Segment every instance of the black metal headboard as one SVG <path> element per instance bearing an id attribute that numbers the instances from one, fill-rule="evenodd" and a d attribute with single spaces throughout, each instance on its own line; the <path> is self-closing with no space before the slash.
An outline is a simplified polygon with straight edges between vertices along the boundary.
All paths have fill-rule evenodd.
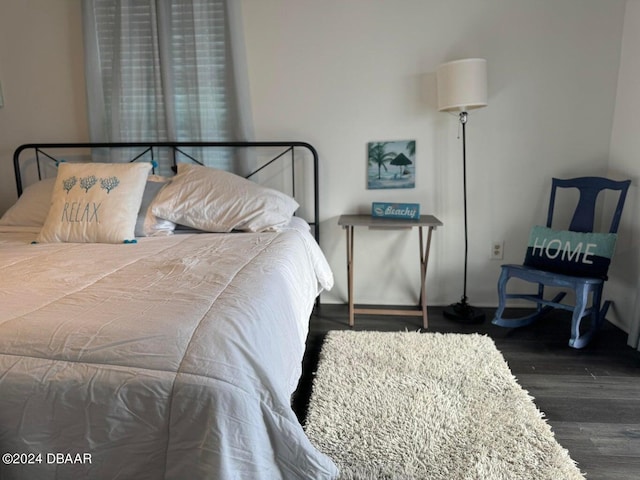
<path id="1" fill-rule="evenodd" d="M 22 145 L 15 150 L 13 158 L 16 186 L 19 197 L 23 191 L 23 170 L 25 162 L 30 162 L 30 166 L 35 169 L 34 177 L 41 180 L 46 165 L 56 165 L 74 152 L 91 152 L 96 149 L 105 149 L 122 151 L 127 150 L 127 157 L 124 161 L 132 162 L 147 159 L 152 162 L 162 154 L 168 154 L 173 172 L 180 159 L 201 164 L 205 163 L 186 150 L 193 148 L 201 149 L 205 151 L 212 149 L 249 149 L 261 149 L 268 152 L 267 156 L 255 155 L 256 160 L 244 177 L 254 179 L 261 172 L 290 160 L 287 168 L 291 176 L 290 191 L 286 192 L 297 200 L 307 211 L 305 220 L 313 227 L 315 239 L 319 242 L 319 200 L 318 177 L 318 154 L 313 146 L 305 142 L 273 141 L 275 142 L 136 142 L 114 143 L 35 143 Z M 305 192 L 304 199 L 311 197 L 313 205 L 308 208 L 308 201 L 302 201 L 297 195 L 300 191 L 296 187 L 300 182 L 296 168 L 298 161 L 302 161 L 304 176 L 309 176 L 306 165 L 310 162 L 312 181 L 310 182 L 312 190 L 310 195 Z M 303 186 L 307 186 L 309 182 L 303 180 Z"/>

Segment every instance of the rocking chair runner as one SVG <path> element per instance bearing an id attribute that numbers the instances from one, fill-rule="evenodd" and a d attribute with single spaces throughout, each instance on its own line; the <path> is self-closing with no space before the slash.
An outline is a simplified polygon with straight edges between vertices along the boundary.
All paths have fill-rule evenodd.
<path id="1" fill-rule="evenodd" d="M 525 265 L 503 265 L 498 284 L 499 305 L 492 323 L 504 327 L 518 327 L 528 325 L 544 314 L 555 308 L 573 311 L 569 347 L 582 348 L 586 346 L 603 322 L 611 302 L 606 300 L 602 306 L 602 294 L 608 262 L 596 266 L 599 271 L 590 275 L 584 268 L 595 264 L 593 255 L 586 256 L 589 250 L 580 252 L 574 251 L 562 256 L 574 261 L 581 261 L 582 270 L 577 273 L 565 270 L 565 266 L 550 266 L 542 262 L 530 261 L 532 251 L 554 248 L 545 252 L 554 260 L 560 257 L 559 250 L 554 247 L 564 244 L 564 240 L 555 239 L 549 240 L 545 239 L 529 247 Z M 577 205 L 567 232 L 552 232 L 559 235 L 564 234 L 575 239 L 576 235 L 593 232 L 597 198 L 599 193 L 604 190 L 618 191 L 618 201 L 608 230 L 614 243 L 630 181 L 615 181 L 599 177 L 583 177 L 571 179 L 552 179 L 552 186 L 546 226 L 551 229 L 557 188 L 577 188 L 580 194 Z M 502 317 L 508 299 L 523 299 L 537 303 L 537 307 L 535 313 L 520 318 L 510 319 Z M 507 294 L 506 285 L 511 277 L 538 284 L 538 294 Z M 544 286 L 570 288 L 575 291 L 576 305 L 561 303 L 567 292 L 560 292 L 551 300 L 544 300 Z M 581 333 L 581 320 L 590 315 L 590 323 L 588 331 Z M 591 293 L 591 307 L 587 304 Z"/>

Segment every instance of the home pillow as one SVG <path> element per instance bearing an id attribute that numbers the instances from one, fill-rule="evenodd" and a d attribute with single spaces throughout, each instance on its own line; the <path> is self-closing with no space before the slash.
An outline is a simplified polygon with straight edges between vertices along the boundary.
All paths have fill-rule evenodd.
<path id="1" fill-rule="evenodd" d="M 606 278 L 607 273 L 611 258 L 614 252 L 617 235 L 609 233 L 587 233 L 568 231 L 558 231 L 542 226 L 534 226 L 531 230 L 524 264 L 533 267 L 547 271 L 576 276 L 600 278 Z"/>
<path id="2" fill-rule="evenodd" d="M 156 236 L 169 235 L 173 233 L 177 225 L 170 221 L 156 217 L 152 212 L 150 207 L 153 200 L 162 187 L 163 187 L 169 182 L 168 178 L 156 175 L 150 175 L 147 180 L 139 212 L 137 218 L 135 229 L 135 237 Z"/>
<path id="3" fill-rule="evenodd" d="M 52 194 L 55 178 L 49 178 L 37 182 L 27 187 L 14 205 L 7 210 L 0 220 L 0 225 L 5 226 L 22 226 L 41 227 L 44 223 L 50 207 Z"/>
<path id="4" fill-rule="evenodd" d="M 59 165 L 51 201 L 51 206 L 45 222 L 36 240 L 38 242 L 85 242 L 112 243 L 133 242 L 135 225 L 149 171 L 152 166 L 148 163 L 63 163 Z"/>
<path id="5" fill-rule="evenodd" d="M 152 204 L 152 212 L 157 216 L 171 221 L 175 223 L 210 232 L 229 232 L 233 230 L 256 232 L 277 230 L 288 224 L 298 205 L 294 199 L 283 193 L 257 184 L 234 174 L 220 170 L 191 164 L 179 163 L 177 174 L 168 185 L 161 190 Z"/>

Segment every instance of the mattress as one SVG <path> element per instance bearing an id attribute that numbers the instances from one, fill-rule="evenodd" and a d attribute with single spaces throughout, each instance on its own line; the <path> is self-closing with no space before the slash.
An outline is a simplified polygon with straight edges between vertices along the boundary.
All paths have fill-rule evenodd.
<path id="1" fill-rule="evenodd" d="M 4 454 L 0 469 L 1 479 L 269 479 L 326 479 L 338 476 L 334 463 L 310 444 L 291 408 L 291 397 L 300 376 L 309 318 L 317 294 L 332 284 L 331 272 L 313 237 L 300 226 L 273 233 L 188 234 L 141 238 L 137 244 L 31 244 L 38 230 L 6 227 L 0 232 L 0 453 Z"/>

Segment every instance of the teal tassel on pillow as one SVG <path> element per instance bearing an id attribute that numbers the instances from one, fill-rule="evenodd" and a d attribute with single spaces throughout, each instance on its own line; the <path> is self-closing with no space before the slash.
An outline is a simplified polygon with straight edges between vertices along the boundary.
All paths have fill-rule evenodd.
<path id="1" fill-rule="evenodd" d="M 126 244 L 135 244 L 137 243 L 137 239 L 133 239 L 131 240 L 124 240 L 123 243 Z"/>

